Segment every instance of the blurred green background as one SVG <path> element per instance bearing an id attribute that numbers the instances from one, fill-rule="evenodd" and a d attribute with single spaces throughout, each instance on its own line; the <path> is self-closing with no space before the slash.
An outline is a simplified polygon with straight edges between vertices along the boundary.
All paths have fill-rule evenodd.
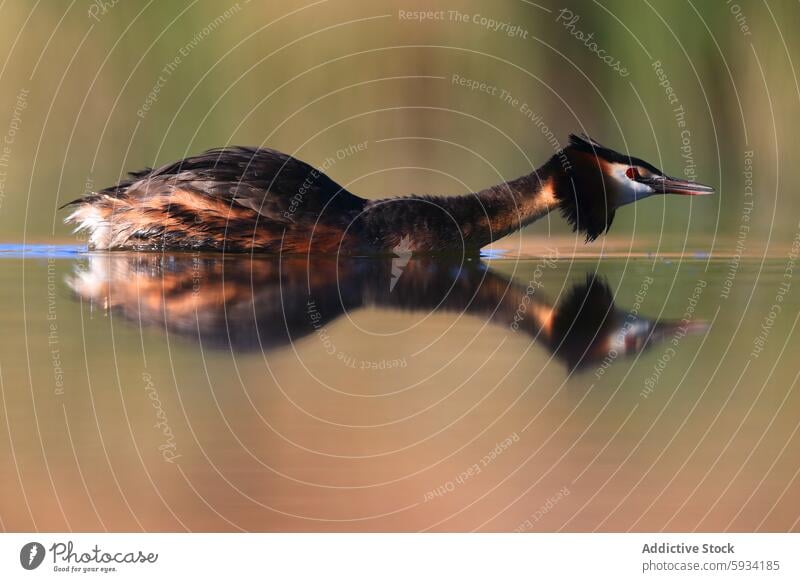
<path id="1" fill-rule="evenodd" d="M 746 201 L 754 201 L 745 250 L 756 253 L 789 245 L 797 230 L 798 141 L 793 129 L 800 110 L 800 90 L 793 63 L 800 60 L 797 37 L 790 33 L 800 11 L 795 2 L 608 1 L 596 2 L 368 2 L 116 2 L 27 3 L 16 0 L 1 6 L 0 131 L 4 141 L 0 159 L 0 215 L 4 242 L 72 242 L 58 206 L 90 190 L 114 184 L 124 172 L 169 161 L 223 144 L 264 144 L 292 154 L 328 171 L 334 179 L 367 198 L 410 193 L 458 194 L 529 172 L 553 153 L 551 134 L 563 144 L 570 132 L 585 131 L 607 145 L 647 159 L 675 176 L 694 171 L 698 180 L 719 187 L 718 195 L 701 199 L 652 199 L 617 214 L 614 236 L 664 236 L 666 248 L 681 249 L 687 243 L 718 251 L 734 249 Z M 453 82 L 453 75 L 485 83 L 497 91 L 472 90 Z M 753 198 L 746 198 L 745 157 L 752 150 Z M 625 77 L 598 58 L 595 49 L 619 62 L 628 73 Z M 361 152 L 337 157 L 337 151 L 364 142 Z M 440 11 L 422 22 L 407 14 L 415 11 Z M 546 234 L 548 227 L 530 226 L 529 233 Z M 554 232 L 568 232 L 560 221 L 552 221 Z M 519 101 L 514 106 L 501 98 L 501 91 Z M 675 93 L 671 104 L 666 83 Z"/>

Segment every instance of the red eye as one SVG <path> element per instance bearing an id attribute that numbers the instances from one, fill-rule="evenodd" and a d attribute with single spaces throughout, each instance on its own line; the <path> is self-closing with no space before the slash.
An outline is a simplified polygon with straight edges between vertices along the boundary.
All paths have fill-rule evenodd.
<path id="1" fill-rule="evenodd" d="M 629 167 L 626 171 L 625 173 L 628 178 L 632 180 L 636 180 L 639 176 L 638 172 L 635 167 Z"/>

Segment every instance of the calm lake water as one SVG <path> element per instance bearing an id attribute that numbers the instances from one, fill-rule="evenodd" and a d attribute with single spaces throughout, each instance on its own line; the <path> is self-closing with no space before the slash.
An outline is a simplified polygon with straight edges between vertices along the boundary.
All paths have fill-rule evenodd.
<path id="1" fill-rule="evenodd" d="M 0 519 L 5 530 L 182 530 L 333 531 L 431 530 L 572 531 L 799 530 L 800 454 L 797 326 L 800 296 L 792 254 L 766 258 L 573 258 L 554 252 L 524 259 L 496 256 L 462 262 L 409 257 L 379 259 L 223 259 L 215 255 L 89 254 L 65 246 L 0 251 L 0 290 L 5 328 L 1 342 Z"/>

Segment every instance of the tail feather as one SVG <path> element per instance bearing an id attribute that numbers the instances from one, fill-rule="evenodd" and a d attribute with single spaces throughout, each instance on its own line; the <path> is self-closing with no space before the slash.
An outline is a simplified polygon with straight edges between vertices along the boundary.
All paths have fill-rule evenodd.
<path id="1" fill-rule="evenodd" d="M 77 206 L 65 219 L 65 223 L 76 224 L 72 232 L 77 233 L 85 231 L 90 232 L 89 243 L 89 249 L 105 249 L 110 248 L 112 238 L 113 228 L 111 220 L 112 212 L 111 205 L 96 204 L 97 200 L 87 197 L 70 202 L 64 206 Z"/>

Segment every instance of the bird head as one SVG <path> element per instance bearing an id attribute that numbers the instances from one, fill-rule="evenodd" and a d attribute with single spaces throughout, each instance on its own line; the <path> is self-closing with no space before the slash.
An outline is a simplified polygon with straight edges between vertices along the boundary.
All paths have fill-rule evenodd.
<path id="1" fill-rule="evenodd" d="M 555 191 L 562 213 L 576 231 L 585 233 L 587 241 L 594 240 L 611 226 L 617 208 L 656 194 L 703 195 L 714 193 L 713 188 L 692 181 L 679 179 L 668 176 L 651 164 L 641 159 L 614 151 L 585 136 L 579 136 L 572 134 L 569 145 L 553 157 L 550 163 L 556 177 Z"/>

